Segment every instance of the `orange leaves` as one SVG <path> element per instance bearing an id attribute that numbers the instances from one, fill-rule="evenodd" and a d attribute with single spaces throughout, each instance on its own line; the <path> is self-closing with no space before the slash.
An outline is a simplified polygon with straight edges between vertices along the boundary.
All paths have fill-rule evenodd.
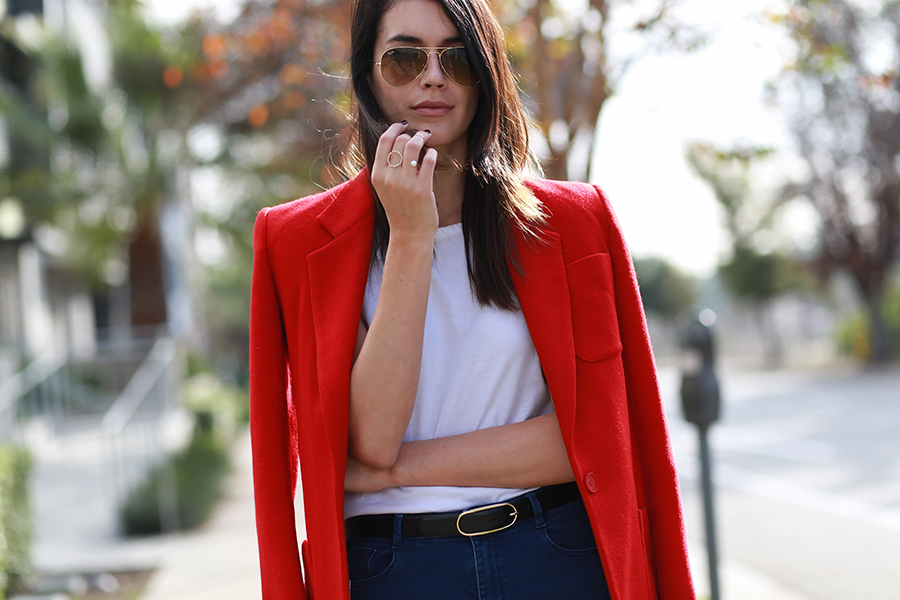
<path id="1" fill-rule="evenodd" d="M 220 80 L 225 78 L 228 74 L 230 70 L 229 63 L 224 60 L 213 62 L 207 62 L 199 64 L 193 71 L 193 76 L 196 81 L 201 84 L 206 84 L 212 79 Z"/>
<path id="2" fill-rule="evenodd" d="M 299 109 L 305 106 L 307 102 L 307 96 L 297 91 L 291 91 L 284 94 L 282 101 L 282 105 L 290 111 Z"/>
<path id="3" fill-rule="evenodd" d="M 226 51 L 226 41 L 224 35 L 212 33 L 204 36 L 202 42 L 202 50 L 207 59 L 211 62 L 216 62 L 224 59 Z"/>
<path id="4" fill-rule="evenodd" d="M 878 90 L 876 89 L 886 90 L 892 87 L 898 76 L 897 72 L 893 70 L 890 70 L 879 75 L 861 75 L 857 77 L 857 82 L 860 87 L 865 90 Z"/>
<path id="5" fill-rule="evenodd" d="M 257 28 L 247 33 L 240 38 L 242 49 L 246 55 L 253 56 L 257 56 L 268 53 L 271 49 L 271 44 L 263 28 Z"/>
<path id="6" fill-rule="evenodd" d="M 230 69 L 228 59 L 230 40 L 226 36 L 216 33 L 209 33 L 203 36 L 201 43 L 202 52 L 206 60 L 195 67 L 193 74 L 194 78 L 201 84 L 207 83 L 212 79 L 222 80 L 228 75 Z"/>
<path id="7" fill-rule="evenodd" d="M 179 66 L 184 69 L 182 88 L 191 85 L 191 96 L 203 118 L 219 119 L 227 127 L 245 134 L 250 130 L 263 137 L 277 132 L 280 140 L 288 138 L 311 154 L 320 151 L 319 143 L 306 127 L 287 133 L 278 126 L 285 120 L 308 124 L 322 130 L 331 129 L 343 116 L 337 100 L 346 86 L 346 79 L 334 74 L 346 63 L 349 41 L 350 0 L 270 0 L 263 2 L 245 2 L 240 18 L 226 25 L 212 20 L 197 22 L 191 32 L 189 59 Z"/>
<path id="8" fill-rule="evenodd" d="M 263 126 L 268 122 L 270 115 L 269 108 L 264 104 L 257 104 L 251 108 L 248 114 L 248 123 L 255 128 L 259 128 Z"/>
<path id="9" fill-rule="evenodd" d="M 269 35 L 275 45 L 280 46 L 284 46 L 290 43 L 294 37 L 294 33 L 291 12 L 287 9 L 282 7 L 275 10 L 271 19 L 268 24 L 269 30 Z"/>
<path id="10" fill-rule="evenodd" d="M 177 88 L 183 81 L 184 77 L 184 73 L 182 69 L 176 66 L 170 65 L 163 71 L 163 82 L 166 87 L 170 89 Z"/>
<path id="11" fill-rule="evenodd" d="M 300 66 L 294 63 L 288 63 L 281 68 L 279 75 L 281 81 L 286 85 L 301 85 L 306 77 L 306 70 Z"/>

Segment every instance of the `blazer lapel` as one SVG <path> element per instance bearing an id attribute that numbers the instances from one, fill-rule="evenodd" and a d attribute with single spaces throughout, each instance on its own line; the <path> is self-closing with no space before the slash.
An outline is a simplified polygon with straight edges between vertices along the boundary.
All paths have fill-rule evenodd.
<path id="1" fill-rule="evenodd" d="M 335 457 L 346 457 L 349 385 L 350 373 L 370 261 L 374 224 L 374 205 L 368 186 L 367 174 L 363 172 L 347 184 L 319 216 L 319 222 L 335 239 L 307 256 L 310 285 L 310 295 L 314 329 L 318 386 L 326 427 Z"/>
<path id="2" fill-rule="evenodd" d="M 515 269 L 511 268 L 514 287 L 545 375 L 564 438 L 569 440 L 574 430 L 576 375 L 571 309 L 565 266 L 563 259 L 559 234 L 543 231 L 539 240 L 527 239 L 521 235 L 517 235 L 517 246 L 524 275 L 520 275 Z"/>

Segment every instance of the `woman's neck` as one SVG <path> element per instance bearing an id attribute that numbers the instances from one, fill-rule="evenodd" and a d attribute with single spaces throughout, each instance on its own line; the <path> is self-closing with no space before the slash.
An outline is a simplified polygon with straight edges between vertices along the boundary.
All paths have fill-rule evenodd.
<path id="1" fill-rule="evenodd" d="M 434 192 L 439 218 L 439 226 L 443 227 L 461 222 L 461 215 L 465 186 L 464 172 L 456 169 L 450 170 L 436 170 L 434 178 Z"/>
<path id="2" fill-rule="evenodd" d="M 434 178 L 434 191 L 439 218 L 439 226 L 443 227 L 461 222 L 462 218 L 462 206 L 465 193 L 465 163 L 467 159 L 466 141 L 462 138 L 449 147 L 438 148 L 439 156 Z"/>

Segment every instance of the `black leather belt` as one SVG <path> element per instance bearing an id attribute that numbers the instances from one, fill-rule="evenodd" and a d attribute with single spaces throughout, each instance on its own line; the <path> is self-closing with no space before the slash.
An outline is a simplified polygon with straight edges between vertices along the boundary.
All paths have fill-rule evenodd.
<path id="1" fill-rule="evenodd" d="M 401 527 L 401 535 L 405 537 L 427 537 L 478 536 L 506 529 L 516 523 L 534 516 L 533 507 L 527 495 L 522 495 L 508 501 L 474 508 L 460 512 L 406 514 L 402 516 Z M 395 514 L 379 514 L 377 515 L 361 515 L 348 519 L 345 524 L 347 537 L 393 537 Z M 580 497 L 579 490 L 574 482 L 540 488 L 534 492 L 543 512 L 562 506 Z"/>

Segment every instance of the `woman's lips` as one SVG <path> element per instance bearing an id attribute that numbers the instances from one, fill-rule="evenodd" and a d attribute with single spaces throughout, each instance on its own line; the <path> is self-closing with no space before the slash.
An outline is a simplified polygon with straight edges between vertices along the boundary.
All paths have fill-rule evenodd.
<path id="1" fill-rule="evenodd" d="M 417 114 L 424 116 L 434 117 L 447 115 L 452 110 L 452 106 L 441 102 L 423 102 L 413 106 L 413 111 Z"/>

